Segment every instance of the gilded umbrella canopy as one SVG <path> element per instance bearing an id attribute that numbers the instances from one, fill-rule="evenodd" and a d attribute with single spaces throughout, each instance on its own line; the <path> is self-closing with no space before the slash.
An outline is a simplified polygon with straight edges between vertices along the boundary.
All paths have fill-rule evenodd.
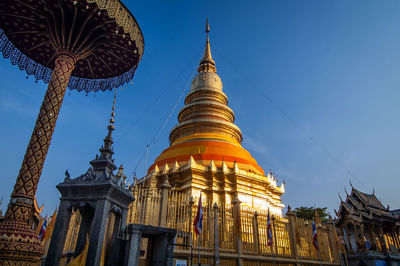
<path id="1" fill-rule="evenodd" d="M 9 58 L 12 64 L 16 65 L 30 75 L 49 84 L 18 176 L 4 220 L 0 224 L 0 261 L 11 264 L 18 261 L 29 263 L 38 260 L 44 252 L 38 239 L 31 229 L 32 206 L 40 176 L 66 89 L 90 92 L 90 91 L 109 90 L 120 86 L 132 79 L 143 54 L 144 42 L 142 33 L 134 17 L 120 1 L 116 0 L 4 0 L 0 2 L 0 50 L 5 58 Z"/>

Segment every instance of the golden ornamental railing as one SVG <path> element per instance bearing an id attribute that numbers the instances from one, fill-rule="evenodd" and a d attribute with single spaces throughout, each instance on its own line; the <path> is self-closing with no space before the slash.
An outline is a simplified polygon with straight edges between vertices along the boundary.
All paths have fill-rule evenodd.
<path id="1" fill-rule="evenodd" d="M 238 203 L 219 206 L 210 202 L 203 202 L 203 230 L 199 243 L 199 235 L 194 233 L 193 223 L 196 216 L 198 199 L 193 199 L 189 193 L 184 193 L 169 189 L 165 192 L 161 189 L 153 190 L 145 187 L 137 186 L 134 191 L 135 200 L 130 206 L 128 216 L 128 223 L 138 223 L 173 228 L 177 230 L 174 253 L 178 257 L 191 257 L 196 264 L 199 247 L 202 255 L 201 263 L 212 264 L 219 258 L 220 265 L 237 265 L 239 260 L 245 265 L 264 265 L 300 263 L 304 265 L 318 264 L 331 265 L 340 265 L 333 221 L 326 224 L 317 224 L 319 247 L 319 253 L 312 244 L 312 221 L 306 221 L 295 217 L 294 213 L 289 210 L 284 218 L 271 216 L 271 221 L 273 237 L 273 244 L 268 246 L 267 231 L 267 213 L 247 206 L 242 206 Z"/>

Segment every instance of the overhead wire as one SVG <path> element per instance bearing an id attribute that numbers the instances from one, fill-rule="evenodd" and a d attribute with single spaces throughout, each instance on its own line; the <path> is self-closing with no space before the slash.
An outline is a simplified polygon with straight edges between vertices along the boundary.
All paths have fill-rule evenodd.
<path id="1" fill-rule="evenodd" d="M 322 145 L 313 137 L 294 119 L 287 113 L 284 110 L 281 106 L 274 101 L 271 97 L 266 94 L 262 90 L 258 88 L 258 86 L 242 72 L 238 69 L 218 51 L 214 48 L 213 50 L 215 51 L 217 55 L 221 57 L 221 59 L 245 80 L 250 86 L 252 88 L 256 91 L 262 96 L 286 119 L 312 143 L 317 147 L 324 153 L 333 161 L 339 165 L 345 170 L 348 175 L 359 182 L 364 188 L 368 189 L 368 187 L 346 166 L 334 155 L 325 147 Z"/>
<path id="2" fill-rule="evenodd" d="M 200 52 L 202 51 L 198 50 L 189 61 L 178 74 L 169 84 L 156 98 L 151 104 L 149 104 L 147 108 L 143 110 L 135 121 L 131 123 L 130 124 L 126 130 L 120 136 L 115 142 L 116 144 L 120 141 L 125 137 L 126 137 L 131 130 L 140 120 L 144 118 L 144 115 L 150 111 L 162 98 L 164 94 L 168 91 L 170 91 L 171 87 L 178 81 L 181 76 L 189 67 L 193 65 L 193 63 L 198 56 Z"/>
<path id="3" fill-rule="evenodd" d="M 146 145 L 146 149 L 140 158 L 137 164 L 133 170 L 130 177 L 134 178 L 138 167 L 139 167 L 143 160 L 147 155 L 150 149 L 156 142 L 162 131 L 163 131 L 171 117 L 178 105 L 182 98 L 184 94 L 184 93 L 189 86 L 192 79 L 196 71 L 196 69 L 194 69 L 194 70 L 187 81 L 186 84 L 181 91 L 175 103 L 171 109 L 169 113 L 153 137 L 150 143 Z"/>

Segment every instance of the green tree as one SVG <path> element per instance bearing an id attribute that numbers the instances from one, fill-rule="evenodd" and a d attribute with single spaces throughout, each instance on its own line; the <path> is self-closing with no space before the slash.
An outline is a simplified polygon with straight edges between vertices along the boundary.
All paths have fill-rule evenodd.
<path id="1" fill-rule="evenodd" d="M 325 222 L 328 221 L 328 218 L 330 214 L 327 211 L 327 207 L 322 208 L 306 207 L 299 207 L 294 210 L 295 213 L 298 218 L 302 218 L 306 220 L 313 220 L 315 211 L 316 210 L 320 218 L 321 222 Z"/>

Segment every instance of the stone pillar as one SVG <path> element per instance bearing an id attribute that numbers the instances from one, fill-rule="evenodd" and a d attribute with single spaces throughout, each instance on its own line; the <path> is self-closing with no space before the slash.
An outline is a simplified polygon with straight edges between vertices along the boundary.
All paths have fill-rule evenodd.
<path id="1" fill-rule="evenodd" d="M 137 229 L 132 228 L 129 233 L 128 249 L 127 250 L 128 252 L 126 256 L 126 260 L 124 264 L 124 265 L 131 266 L 137 266 L 138 264 L 140 252 L 141 235 L 141 231 Z"/>
<path id="2" fill-rule="evenodd" d="M 254 251 L 257 253 L 255 254 L 260 254 L 259 236 L 258 215 L 258 213 L 257 210 L 254 214 L 252 221 L 253 221 L 253 231 L 254 247 Z"/>
<path id="3" fill-rule="evenodd" d="M 400 251 L 400 243 L 399 238 L 397 234 L 395 226 L 394 226 L 392 230 L 392 232 L 393 238 L 398 250 Z"/>
<path id="4" fill-rule="evenodd" d="M 369 224 L 365 229 L 364 227 L 365 233 L 366 234 L 367 234 L 370 241 L 371 246 L 370 250 L 373 250 L 375 246 L 373 236 L 371 231 L 371 227 Z"/>
<path id="5" fill-rule="evenodd" d="M 203 204 L 203 209 L 204 207 L 206 208 L 207 212 L 207 220 L 205 221 L 207 224 L 207 228 L 209 229 L 207 233 L 209 237 L 205 237 L 205 241 L 207 239 L 209 240 L 208 243 L 209 246 L 214 246 L 214 230 L 213 211 L 213 194 L 212 192 L 210 193 L 205 193 L 207 197 L 205 206 Z"/>
<path id="6" fill-rule="evenodd" d="M 362 245 L 361 234 L 358 222 L 357 224 L 354 224 L 354 227 L 356 239 L 357 247 L 357 251 L 362 251 L 364 250 Z"/>
<path id="7" fill-rule="evenodd" d="M 290 246 L 291 250 L 291 254 L 294 259 L 298 259 L 298 254 L 296 238 L 297 240 L 297 233 L 296 226 L 297 228 L 297 223 L 296 219 L 295 214 L 292 210 L 290 206 L 288 206 L 288 210 L 286 214 L 287 218 L 288 218 L 289 236 Z"/>
<path id="8" fill-rule="evenodd" d="M 160 208 L 159 215 L 159 219 L 158 223 L 160 227 L 166 227 L 167 225 L 167 221 L 168 201 L 168 195 L 170 190 L 172 186 L 169 183 L 168 179 L 168 175 L 165 175 L 165 177 L 163 183 L 160 187 L 161 193 Z"/>
<path id="9" fill-rule="evenodd" d="M 382 228 L 382 226 L 379 226 L 378 229 L 379 233 L 379 237 L 383 251 L 387 251 L 386 242 L 384 238 L 384 234 Z"/>
<path id="10" fill-rule="evenodd" d="M 58 265 L 60 261 L 62 255 L 65 242 L 66 236 L 68 232 L 71 213 L 70 202 L 63 200 L 61 200 L 58 211 L 53 231 L 52 236 L 52 241 L 50 242 L 50 246 L 46 258 L 45 265 L 48 266 Z"/>
<path id="11" fill-rule="evenodd" d="M 275 223 L 276 219 L 275 215 L 272 215 L 272 222 L 273 230 L 274 238 L 274 242 L 273 240 L 275 247 L 275 256 L 279 255 L 278 254 L 278 247 L 276 233 L 276 227 Z"/>
<path id="12" fill-rule="evenodd" d="M 398 249 L 397 240 L 396 239 L 393 231 L 390 231 L 389 233 L 391 238 L 393 239 L 394 246 L 397 250 Z"/>
<path id="13" fill-rule="evenodd" d="M 346 230 L 346 234 L 348 242 L 349 247 L 349 251 L 352 252 L 353 252 L 353 248 L 352 246 L 350 233 L 348 224 L 347 222 L 345 226 Z"/>
<path id="14" fill-rule="evenodd" d="M 190 243 L 191 257 L 190 255 L 191 260 L 191 264 L 192 266 L 193 254 L 193 241 L 192 218 L 192 214 L 194 202 L 194 199 L 192 195 L 191 194 L 189 201 L 189 231 Z"/>
<path id="15" fill-rule="evenodd" d="M 348 245 L 347 247 L 346 240 L 344 232 L 344 224 L 342 224 L 340 228 L 339 227 L 341 235 L 339 238 L 340 243 L 339 244 L 339 253 L 341 265 L 345 265 L 348 266 L 347 255 Z M 341 251 L 341 247 L 343 247 L 343 251 Z M 343 255 L 343 257 L 342 257 L 340 253 L 344 254 Z"/>
<path id="16" fill-rule="evenodd" d="M 361 222 L 360 227 L 360 242 L 362 246 L 362 250 L 364 251 L 367 250 L 366 247 L 366 239 L 364 230 L 364 226 Z"/>
<path id="17" fill-rule="evenodd" d="M 379 235 L 377 238 L 377 235 L 375 233 L 375 225 L 372 225 L 371 228 L 371 234 L 374 241 L 375 246 L 375 250 L 379 252 L 383 250 L 378 250 L 383 248 L 382 247 L 382 246 L 379 239 Z"/>
<path id="18" fill-rule="evenodd" d="M 363 244 L 364 242 L 362 238 L 362 234 L 360 224 L 358 223 L 354 225 L 355 235 L 356 233 L 357 247 L 357 251 L 364 251 L 365 249 L 365 245 Z"/>
<path id="19" fill-rule="evenodd" d="M 340 230 L 339 241 L 341 245 L 342 246 L 343 246 L 345 251 L 347 250 L 346 239 L 345 241 L 345 236 L 343 228 L 343 224 L 342 224 L 339 229 Z"/>
<path id="20" fill-rule="evenodd" d="M 141 206 L 141 212 L 139 222 L 140 224 L 144 224 L 146 223 L 147 209 L 147 205 L 148 199 L 150 194 L 149 189 L 148 187 L 143 185 L 141 192 L 140 190 Z"/>
<path id="21" fill-rule="evenodd" d="M 128 209 L 123 209 L 121 217 L 120 225 L 121 225 L 119 233 L 122 234 L 124 231 L 126 227 L 127 221 Z"/>
<path id="22" fill-rule="evenodd" d="M 90 237 L 88 253 L 86 263 L 87 266 L 94 266 L 100 264 L 101 255 L 103 246 L 103 242 L 106 228 L 108 215 L 110 208 L 110 202 L 107 200 L 99 200 L 96 204 L 96 209 L 94 215 L 91 233 Z"/>
<path id="23" fill-rule="evenodd" d="M 235 243 L 236 249 L 238 256 L 238 260 L 237 264 L 238 266 L 242 266 L 243 265 L 242 252 L 241 232 L 241 226 L 240 207 L 240 202 L 238 199 L 237 194 L 232 202 L 234 220 L 235 230 Z"/>
<path id="24" fill-rule="evenodd" d="M 340 260 L 339 255 L 340 243 L 337 243 L 336 231 L 334 221 L 333 221 L 331 216 L 329 216 L 329 220 L 327 223 L 327 228 L 329 235 L 329 239 L 331 250 L 332 257 L 334 258 L 335 262 L 339 262 Z"/>
<path id="25" fill-rule="evenodd" d="M 400 250 L 400 226 L 398 227 L 396 227 L 395 230 L 395 234 L 397 238 L 399 245 L 399 252 Z M 399 217 L 400 219 L 400 216 Z"/>
<path id="26" fill-rule="evenodd" d="M 214 264 L 215 266 L 220 265 L 220 259 L 219 246 L 220 244 L 218 232 L 218 206 L 216 202 L 215 202 L 213 206 L 214 216 L 214 256 Z"/>

